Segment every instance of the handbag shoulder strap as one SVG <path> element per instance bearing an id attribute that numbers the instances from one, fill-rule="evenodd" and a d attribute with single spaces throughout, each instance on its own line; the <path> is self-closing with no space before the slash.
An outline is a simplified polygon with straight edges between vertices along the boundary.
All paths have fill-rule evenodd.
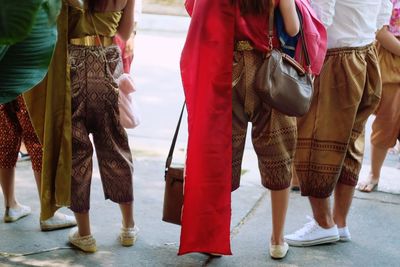
<path id="1" fill-rule="evenodd" d="M 296 4 L 296 11 L 298 15 L 299 21 L 300 27 L 299 25 L 300 36 L 302 44 L 302 49 L 305 57 L 306 63 L 308 70 L 306 71 L 310 72 L 311 66 L 307 45 L 304 34 L 302 16 Z M 269 47 L 272 51 L 273 46 L 272 43 L 273 34 L 274 20 L 274 12 L 275 8 L 274 4 L 274 0 L 269 0 Z"/>
<path id="2" fill-rule="evenodd" d="M 311 70 L 311 64 L 308 51 L 307 43 L 305 39 L 304 32 L 303 23 L 303 19 L 299 9 L 296 4 L 296 9 L 299 19 L 300 27 L 299 31 L 300 30 L 301 39 L 303 51 L 305 57 L 306 63 L 308 70 L 307 70 L 310 74 Z"/>
<path id="3" fill-rule="evenodd" d="M 175 147 L 179 131 L 182 119 L 185 106 L 185 101 L 182 107 L 179 119 L 177 125 L 174 135 L 169 151 L 168 156 L 166 161 L 165 170 L 165 174 L 166 174 L 172 162 L 173 156 L 173 154 Z"/>

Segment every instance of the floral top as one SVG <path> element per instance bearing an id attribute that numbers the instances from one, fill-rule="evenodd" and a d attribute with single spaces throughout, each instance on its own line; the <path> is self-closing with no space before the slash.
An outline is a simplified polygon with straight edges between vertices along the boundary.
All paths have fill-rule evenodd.
<path id="1" fill-rule="evenodd" d="M 400 37 L 400 0 L 391 0 L 391 1 L 393 4 L 393 8 L 391 17 L 389 25 L 389 29 L 391 33 L 392 33 L 396 36 Z"/>

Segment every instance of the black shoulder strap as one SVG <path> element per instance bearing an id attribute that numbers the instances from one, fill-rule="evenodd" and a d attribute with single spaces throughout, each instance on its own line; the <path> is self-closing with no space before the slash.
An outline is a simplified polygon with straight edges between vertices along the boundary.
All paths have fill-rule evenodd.
<path id="1" fill-rule="evenodd" d="M 175 132 L 170 148 L 166 162 L 165 169 L 165 174 L 166 174 L 172 162 L 173 154 L 177 139 L 181 123 L 185 106 L 185 102 L 182 107 L 182 109 L 180 115 Z"/>

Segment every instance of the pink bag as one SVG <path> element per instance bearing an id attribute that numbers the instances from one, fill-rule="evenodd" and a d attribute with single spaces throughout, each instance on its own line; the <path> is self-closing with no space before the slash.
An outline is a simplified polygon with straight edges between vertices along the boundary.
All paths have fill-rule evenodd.
<path id="1" fill-rule="evenodd" d="M 128 129 L 132 129 L 140 124 L 140 117 L 137 105 L 132 96 L 134 91 L 136 91 L 134 83 L 132 78 L 129 74 L 123 73 L 117 80 L 119 88 L 119 102 L 120 122 L 123 127 Z"/>
<path id="2" fill-rule="evenodd" d="M 309 56 L 311 63 L 311 71 L 314 75 L 318 75 L 322 68 L 324 61 L 327 49 L 327 33 L 325 27 L 322 23 L 318 18 L 311 6 L 309 0 L 295 0 L 297 6 L 302 16 L 303 21 L 303 29 L 305 40 L 307 44 Z M 301 46 L 301 42 L 297 43 L 295 59 L 299 62 L 306 68 L 305 58 L 303 54 L 303 50 Z"/>

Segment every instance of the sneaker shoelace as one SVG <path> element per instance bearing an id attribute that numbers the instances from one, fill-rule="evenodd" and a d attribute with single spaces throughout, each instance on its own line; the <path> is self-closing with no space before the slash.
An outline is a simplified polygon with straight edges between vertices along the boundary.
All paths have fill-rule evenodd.
<path id="1" fill-rule="evenodd" d="M 304 236 L 311 233 L 315 231 L 319 228 L 315 221 L 312 217 L 308 216 L 307 217 L 308 220 L 309 218 L 309 222 L 304 225 L 303 228 L 302 228 L 295 232 L 295 234 L 301 237 L 305 237 Z"/>

